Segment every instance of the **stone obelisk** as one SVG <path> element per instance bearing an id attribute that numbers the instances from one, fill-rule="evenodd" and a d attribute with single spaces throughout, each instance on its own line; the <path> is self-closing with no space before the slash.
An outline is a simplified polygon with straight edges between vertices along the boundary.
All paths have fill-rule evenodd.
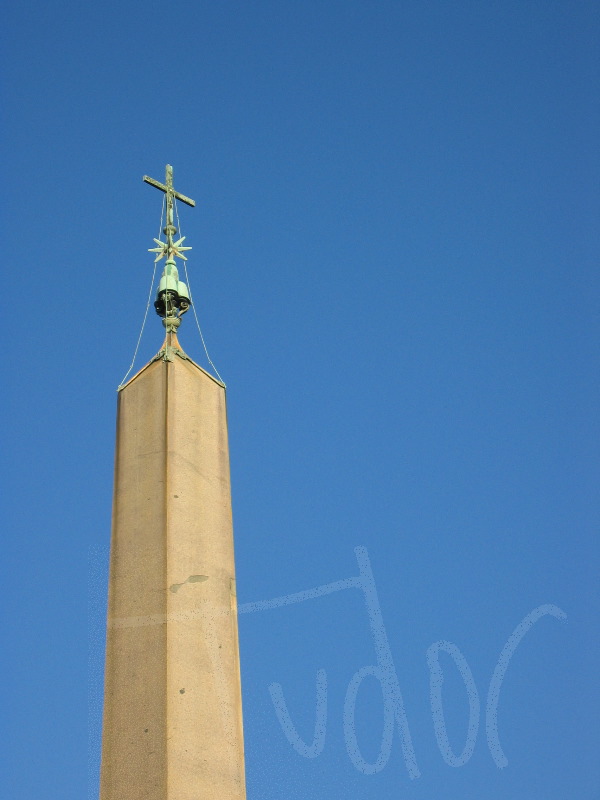
<path id="1" fill-rule="evenodd" d="M 100 800 L 245 800 L 245 790 L 241 695 L 225 389 L 224 385 L 188 358 L 177 343 L 177 329 L 190 302 L 186 285 L 179 279 L 175 258 L 183 258 L 181 239 L 174 241 L 173 198 L 194 203 L 173 190 L 171 167 L 167 167 L 166 184 L 144 179 L 166 193 L 167 217 L 164 242 L 157 240 L 157 259 L 167 258 L 155 305 L 166 329 L 165 343 L 159 354 L 119 390 L 108 614 Z"/>

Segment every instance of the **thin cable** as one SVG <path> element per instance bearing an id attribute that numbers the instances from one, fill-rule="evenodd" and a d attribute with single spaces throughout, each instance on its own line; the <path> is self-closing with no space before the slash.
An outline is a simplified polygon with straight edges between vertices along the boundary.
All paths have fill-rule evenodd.
<path id="1" fill-rule="evenodd" d="M 122 387 L 133 368 L 137 355 L 144 329 L 151 300 L 156 275 L 157 261 L 155 261 L 154 265 L 152 278 L 148 295 L 147 303 L 141 329 L 138 338 L 131 364 L 127 372 L 118 386 L 117 391 Z M 161 208 L 161 216 L 159 232 L 159 238 L 162 231 L 165 204 L 164 199 Z"/>
<path id="2" fill-rule="evenodd" d="M 192 308 L 201 340 L 207 359 L 220 381 L 224 386 L 225 384 L 216 367 L 210 358 L 198 318 L 196 311 L 188 275 L 186 260 L 183 260 L 185 275 Z M 174 198 L 174 205 L 177 221 L 179 233 L 181 234 L 181 228 L 178 211 L 177 202 Z"/>

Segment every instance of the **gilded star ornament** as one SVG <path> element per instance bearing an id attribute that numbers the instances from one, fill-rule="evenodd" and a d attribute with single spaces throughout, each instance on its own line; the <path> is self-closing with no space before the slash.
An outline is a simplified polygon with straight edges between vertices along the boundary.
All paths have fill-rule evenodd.
<path id="1" fill-rule="evenodd" d="M 159 247 L 149 248 L 149 252 L 153 252 L 158 254 L 155 259 L 155 263 L 164 257 L 168 258 L 175 256 L 184 260 L 188 260 L 186 256 L 182 254 L 182 251 L 192 250 L 192 247 L 185 246 L 181 246 L 186 237 L 184 236 L 175 242 L 169 243 L 155 238 L 153 239 Z"/>

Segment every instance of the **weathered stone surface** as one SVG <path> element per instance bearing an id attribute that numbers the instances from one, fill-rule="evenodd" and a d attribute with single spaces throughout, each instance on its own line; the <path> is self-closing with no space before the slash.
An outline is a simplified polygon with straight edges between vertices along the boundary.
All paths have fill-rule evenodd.
<path id="1" fill-rule="evenodd" d="M 241 697 L 225 393 L 224 387 L 192 362 L 175 355 L 172 361 L 157 360 L 149 364 L 119 392 L 109 595 L 101 788 L 102 800 L 244 800 L 245 792 Z"/>

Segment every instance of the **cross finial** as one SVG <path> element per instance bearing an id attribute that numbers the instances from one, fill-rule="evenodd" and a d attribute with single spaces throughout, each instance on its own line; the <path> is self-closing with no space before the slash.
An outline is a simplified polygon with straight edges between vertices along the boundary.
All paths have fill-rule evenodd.
<path id="1" fill-rule="evenodd" d="M 175 256 L 187 261 L 182 251 L 192 249 L 189 247 L 184 247 L 180 245 L 184 241 L 185 237 L 180 238 L 177 242 L 173 242 L 173 237 L 177 231 L 173 222 L 173 199 L 175 198 L 193 207 L 195 206 L 195 201 L 190 198 L 183 195 L 173 189 L 173 166 L 166 164 L 165 184 L 161 184 L 148 176 L 143 176 L 143 181 L 166 193 L 167 216 L 166 225 L 163 231 L 168 241 L 164 242 L 154 239 L 158 247 L 149 249 L 150 252 L 154 252 L 158 254 L 155 261 L 159 261 L 162 257 L 170 257 Z"/>
<path id="2" fill-rule="evenodd" d="M 175 257 L 187 260 L 182 251 L 191 250 L 191 247 L 182 246 L 185 236 L 174 242 L 174 236 L 177 232 L 173 219 L 173 202 L 175 198 L 190 206 L 194 207 L 196 202 L 174 190 L 173 185 L 173 166 L 166 164 L 165 185 L 147 176 L 143 176 L 143 181 L 157 188 L 166 194 L 166 224 L 163 230 L 166 238 L 165 242 L 154 238 L 157 247 L 148 249 L 156 254 L 155 263 L 164 257 L 166 258 L 165 267 L 160 281 L 156 300 L 154 304 L 157 314 L 163 318 L 163 322 L 168 334 L 175 333 L 180 321 L 181 314 L 185 313 L 189 308 L 191 302 L 186 284 L 179 280 Z"/>

